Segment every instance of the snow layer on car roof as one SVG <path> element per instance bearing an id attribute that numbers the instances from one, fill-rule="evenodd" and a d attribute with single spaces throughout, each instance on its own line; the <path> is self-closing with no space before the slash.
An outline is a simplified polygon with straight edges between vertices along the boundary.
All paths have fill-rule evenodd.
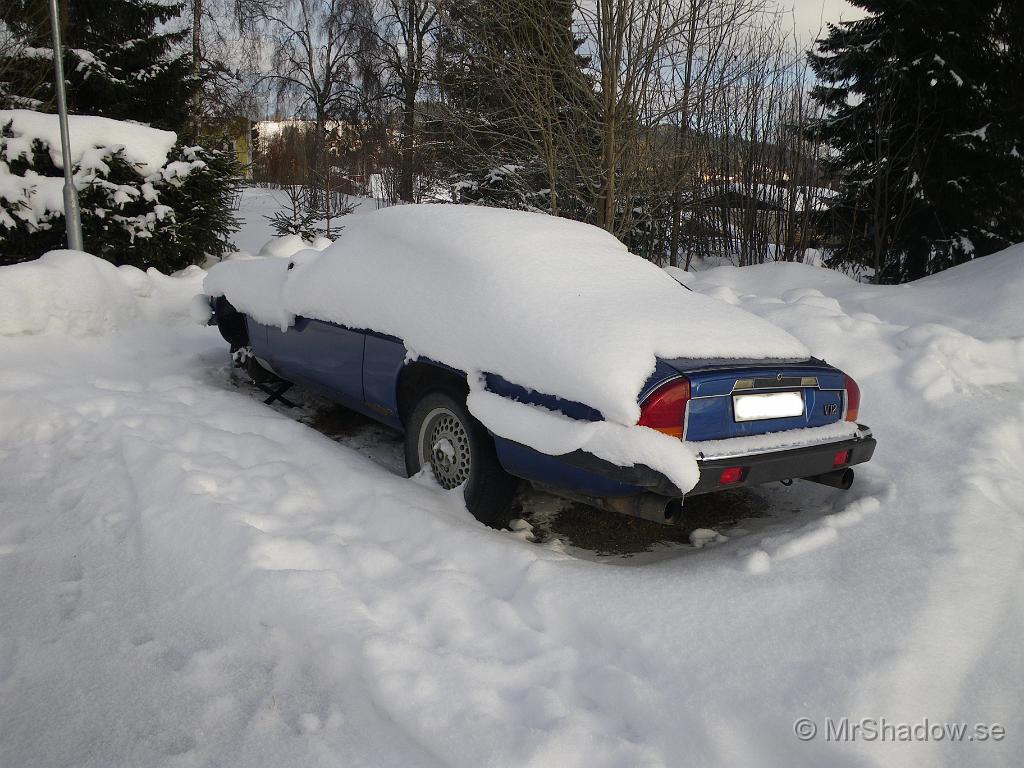
<path id="1" fill-rule="evenodd" d="M 263 323 L 287 326 L 297 314 L 403 338 L 410 353 L 440 361 L 470 373 L 490 371 L 522 386 L 588 404 L 612 421 L 634 425 L 640 415 L 636 396 L 655 367 L 655 357 L 680 358 L 807 359 L 809 350 L 789 333 L 735 306 L 685 290 L 661 269 L 628 251 L 617 239 L 599 228 L 547 215 L 482 207 L 447 205 L 407 205 L 353 218 L 335 244 L 319 254 L 306 251 L 294 256 L 295 268 L 260 264 L 260 260 L 227 261 L 212 268 L 203 288 L 211 296 L 224 295 L 239 309 Z"/>

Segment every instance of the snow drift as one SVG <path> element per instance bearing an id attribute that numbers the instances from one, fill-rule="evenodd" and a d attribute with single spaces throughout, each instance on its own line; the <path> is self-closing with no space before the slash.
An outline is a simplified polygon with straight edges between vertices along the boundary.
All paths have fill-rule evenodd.
<path id="1" fill-rule="evenodd" d="M 131 324 L 115 335 L 84 339 L 56 333 L 0 340 L 0 766 L 65 766 L 425 767 L 820 766 L 995 768 L 1021 764 L 1023 723 L 1024 525 L 1019 457 L 1024 454 L 1024 328 L 1018 297 L 1002 289 L 1020 270 L 1014 259 L 987 257 L 961 268 L 956 281 L 975 301 L 952 314 L 933 279 L 902 287 L 860 285 L 828 270 L 782 264 L 698 273 L 692 284 L 769 318 L 857 377 L 865 396 L 862 411 L 879 438 L 879 451 L 847 494 L 804 482 L 752 491 L 764 507 L 699 550 L 681 546 L 631 558 L 581 558 L 484 527 L 469 516 L 457 494 L 398 477 L 228 383 L 225 345 L 214 329 L 177 323 L 188 301 L 170 299 L 169 288 L 198 284 L 188 276 L 138 284 L 141 316 L 167 299 L 161 322 Z M 1004 724 L 1007 738 L 997 741 L 827 741 L 825 717 Z M 0 268 L 0 308 L 15 294 L 9 279 L 24 267 Z M 793 722 L 810 717 L 820 726 L 817 740 L 799 741 Z M 1017 321 L 990 338 L 994 318 Z"/>
<path id="2" fill-rule="evenodd" d="M 197 268 L 190 268 L 173 277 L 166 276 L 154 269 L 145 272 L 130 266 L 117 267 L 104 260 L 80 251 L 63 250 L 46 253 L 38 260 L 0 267 L 0 336 L 40 334 L 63 334 L 78 336 L 105 334 L 130 328 L 143 319 L 153 319 L 163 323 L 175 319 L 183 321 L 189 317 L 189 299 L 197 289 L 204 273 Z"/>
<path id="3" fill-rule="evenodd" d="M 495 373 L 516 384 L 593 406 L 607 419 L 629 426 L 639 418 L 638 393 L 654 368 L 656 357 L 807 359 L 809 350 L 791 335 L 745 311 L 683 289 L 662 270 L 632 254 L 610 234 L 592 226 L 540 214 L 467 206 L 412 205 L 386 209 L 352 220 L 339 241 L 318 256 L 307 250 L 293 256 L 294 270 L 281 262 L 235 261 L 213 266 L 203 286 L 209 296 L 225 295 L 234 306 L 262 323 L 287 327 L 297 314 L 402 337 L 411 352 L 475 373 Z"/>
<path id="4" fill-rule="evenodd" d="M 736 303 L 752 303 L 757 309 L 770 303 L 778 308 L 790 304 L 820 308 L 837 317 L 845 311 L 854 319 L 877 323 L 880 316 L 907 326 L 928 323 L 954 328 L 982 339 L 1024 336 L 1024 313 L 1020 310 L 1024 289 L 1024 244 L 1019 244 L 996 253 L 981 257 L 931 276 L 901 285 L 872 285 L 859 283 L 839 272 L 797 263 L 778 263 L 741 267 L 720 267 L 699 274 L 701 290 L 720 299 Z M 776 312 L 762 313 L 774 321 Z"/>

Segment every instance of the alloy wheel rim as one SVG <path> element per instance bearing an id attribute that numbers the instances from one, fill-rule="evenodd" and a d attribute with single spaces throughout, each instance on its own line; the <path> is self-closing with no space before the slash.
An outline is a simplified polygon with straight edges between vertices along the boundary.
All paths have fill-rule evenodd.
<path id="1" fill-rule="evenodd" d="M 441 487 L 448 490 L 458 487 L 469 479 L 472 464 L 469 437 L 464 425 L 457 415 L 448 408 L 438 407 L 430 411 L 422 423 L 418 442 L 420 462 L 421 466 L 429 464 L 436 480 Z"/>

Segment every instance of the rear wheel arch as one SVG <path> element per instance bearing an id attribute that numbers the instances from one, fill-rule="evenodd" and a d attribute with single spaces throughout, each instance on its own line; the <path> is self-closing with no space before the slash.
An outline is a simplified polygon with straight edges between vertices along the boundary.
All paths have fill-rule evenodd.
<path id="1" fill-rule="evenodd" d="M 405 365 L 400 372 L 397 384 L 397 401 L 399 417 L 404 428 L 408 426 L 408 419 L 419 400 L 429 393 L 435 391 L 447 393 L 454 397 L 461 397 L 463 402 L 470 391 L 465 376 L 449 368 L 431 363 L 416 361 Z"/>
<path id="2" fill-rule="evenodd" d="M 484 426 L 469 413 L 464 395 L 435 387 L 416 399 L 410 414 L 405 437 L 405 460 L 407 473 L 412 476 L 428 467 L 439 485 L 449 491 L 460 486 L 467 509 L 480 521 L 491 527 L 504 528 L 510 523 L 512 501 L 520 482 L 504 470 L 497 456 L 493 439 Z"/>
<path id="3" fill-rule="evenodd" d="M 422 442 L 432 414 L 443 413 L 458 423 L 453 431 L 458 436 L 447 436 L 457 444 L 457 454 L 469 452 L 468 476 L 464 477 L 450 467 L 431 468 L 438 483 L 447 488 L 444 481 L 462 481 L 463 492 L 467 508 L 478 520 L 492 527 L 503 528 L 509 524 L 511 506 L 519 481 L 504 470 L 497 455 L 493 438 L 487 430 L 469 411 L 466 403 L 469 387 L 464 374 L 438 364 L 416 361 L 405 366 L 400 373 L 398 384 L 398 398 L 399 414 L 405 431 L 405 458 L 408 475 L 414 475 L 424 467 Z"/>

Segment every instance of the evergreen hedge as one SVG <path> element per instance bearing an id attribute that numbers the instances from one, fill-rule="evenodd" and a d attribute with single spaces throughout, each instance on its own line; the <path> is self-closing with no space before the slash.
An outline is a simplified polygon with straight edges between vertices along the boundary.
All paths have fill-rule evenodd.
<path id="1" fill-rule="evenodd" d="M 74 166 L 75 181 L 79 194 L 84 245 L 87 251 L 118 265 L 127 264 L 169 272 L 204 261 L 208 256 L 219 257 L 231 249 L 230 236 L 238 227 L 233 211 L 242 171 L 233 153 L 177 142 L 162 169 L 146 177 L 125 158 L 123 150 L 116 147 L 104 152 L 101 163 L 91 162 L 88 168 Z M 52 162 L 47 144 L 36 138 L 28 155 L 7 158 L 8 124 L 0 134 L 0 265 L 36 258 L 46 251 L 65 247 L 65 228 L 62 207 L 44 202 L 59 197 L 64 172 Z"/>

